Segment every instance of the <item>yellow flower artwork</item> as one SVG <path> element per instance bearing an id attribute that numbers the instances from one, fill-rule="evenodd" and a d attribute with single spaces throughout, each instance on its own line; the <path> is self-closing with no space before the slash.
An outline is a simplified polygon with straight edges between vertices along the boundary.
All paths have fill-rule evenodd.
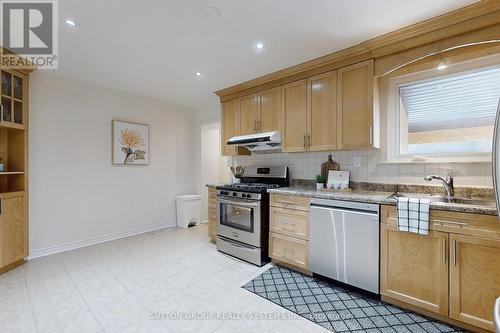
<path id="1" fill-rule="evenodd" d="M 149 126 L 144 124 L 140 124 L 114 120 L 113 123 L 113 164 L 130 165 L 136 164 L 137 165 L 142 165 L 149 164 Z"/>

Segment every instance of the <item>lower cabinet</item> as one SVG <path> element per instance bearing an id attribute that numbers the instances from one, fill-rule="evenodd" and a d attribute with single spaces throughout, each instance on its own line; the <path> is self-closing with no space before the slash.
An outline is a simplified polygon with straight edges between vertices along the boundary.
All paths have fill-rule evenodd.
<path id="1" fill-rule="evenodd" d="M 27 192 L 16 192 L 14 193 L 4 193 L 0 194 L 0 272 L 6 267 L 22 260 L 28 256 L 28 233 L 27 218 L 26 214 L 27 210 Z"/>
<path id="2" fill-rule="evenodd" d="M 269 255 L 273 260 L 307 272 L 309 269 L 309 199 L 305 197 L 291 196 L 276 194 L 271 194 L 270 199 L 270 224 L 269 247 Z"/>
<path id="3" fill-rule="evenodd" d="M 381 283 L 381 293 L 392 298 L 405 302 L 442 315 L 448 315 L 448 266 L 446 248 L 448 241 L 448 234 L 440 232 L 429 231 L 429 235 L 421 235 L 398 231 L 397 227 L 393 225 L 381 224 L 381 261 L 380 265 Z"/>
<path id="4" fill-rule="evenodd" d="M 208 235 L 210 238 L 211 242 L 215 243 L 216 237 L 216 189 L 214 188 L 208 188 Z"/>
<path id="5" fill-rule="evenodd" d="M 496 216 L 451 212 L 435 210 L 430 211 L 430 230 L 428 236 L 398 231 L 396 220 L 396 208 L 391 206 L 381 206 L 381 254 L 380 273 L 381 293 L 385 301 L 395 300 L 448 318 L 454 324 L 470 325 L 485 330 L 494 331 L 492 315 L 495 299 L 500 296 L 500 226 Z"/>
<path id="6" fill-rule="evenodd" d="M 450 267 L 450 317 L 461 321 L 484 329 L 493 331 L 492 311 L 495 300 L 500 294 L 500 240 L 493 240 L 463 235 L 450 235 L 451 244 Z"/>
<path id="7" fill-rule="evenodd" d="M 286 263 L 301 269 L 308 270 L 309 264 L 309 248 L 308 241 L 276 233 L 270 233 L 270 257 L 284 263 Z"/>

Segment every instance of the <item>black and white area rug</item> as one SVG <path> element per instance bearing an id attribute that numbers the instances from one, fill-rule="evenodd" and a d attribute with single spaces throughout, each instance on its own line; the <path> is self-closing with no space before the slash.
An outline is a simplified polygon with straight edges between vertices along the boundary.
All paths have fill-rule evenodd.
<path id="1" fill-rule="evenodd" d="M 278 266 L 273 267 L 246 284 L 242 288 L 254 293 L 311 321 L 333 332 L 358 332 L 429 333 L 452 332 L 467 332 L 461 329 L 407 310 L 383 302 L 372 296 L 360 293 L 332 283 L 324 281 Z"/>

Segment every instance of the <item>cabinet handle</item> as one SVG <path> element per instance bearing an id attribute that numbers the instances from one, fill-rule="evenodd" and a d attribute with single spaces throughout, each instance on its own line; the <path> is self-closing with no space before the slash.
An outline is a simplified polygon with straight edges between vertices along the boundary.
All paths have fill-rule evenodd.
<path id="1" fill-rule="evenodd" d="M 468 223 L 461 222 L 447 221 L 449 220 L 434 219 L 434 223 L 435 222 L 442 225 L 443 224 L 450 224 L 452 226 L 468 226 Z"/>
<path id="2" fill-rule="evenodd" d="M 311 146 L 311 139 L 310 135 L 306 136 L 308 137 L 308 148 L 312 147 Z"/>
<path id="3" fill-rule="evenodd" d="M 453 265 L 456 266 L 456 240 L 452 240 L 452 245 L 453 261 Z"/>
<path id="4" fill-rule="evenodd" d="M 0 197 L 0 215 L 4 214 L 3 213 L 3 212 L 2 197 L 1 199 Z"/>
<path id="5" fill-rule="evenodd" d="M 296 203 L 293 201 L 280 200 L 279 203 L 285 204 L 289 204 L 293 205 Z"/>
<path id="6" fill-rule="evenodd" d="M 370 145 L 373 145 L 373 125 L 370 125 L 369 128 L 369 141 Z"/>
<path id="7" fill-rule="evenodd" d="M 442 238 L 442 259 L 443 263 L 446 263 L 446 239 L 444 238 Z"/>
<path id="8" fill-rule="evenodd" d="M 307 136 L 308 135 L 304 134 L 303 141 L 304 148 L 307 149 Z"/>

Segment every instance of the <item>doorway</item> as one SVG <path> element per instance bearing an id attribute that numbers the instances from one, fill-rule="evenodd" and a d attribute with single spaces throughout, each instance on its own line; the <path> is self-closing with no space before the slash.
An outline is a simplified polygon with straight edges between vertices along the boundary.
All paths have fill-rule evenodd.
<path id="1" fill-rule="evenodd" d="M 200 191 L 202 198 L 202 221 L 207 223 L 208 217 L 208 192 L 205 184 L 221 184 L 230 182 L 229 159 L 230 158 L 221 156 L 220 133 L 221 126 L 220 122 L 201 124 L 201 133 L 200 137 L 201 141 L 201 173 L 200 177 L 201 181 L 201 187 Z"/>

